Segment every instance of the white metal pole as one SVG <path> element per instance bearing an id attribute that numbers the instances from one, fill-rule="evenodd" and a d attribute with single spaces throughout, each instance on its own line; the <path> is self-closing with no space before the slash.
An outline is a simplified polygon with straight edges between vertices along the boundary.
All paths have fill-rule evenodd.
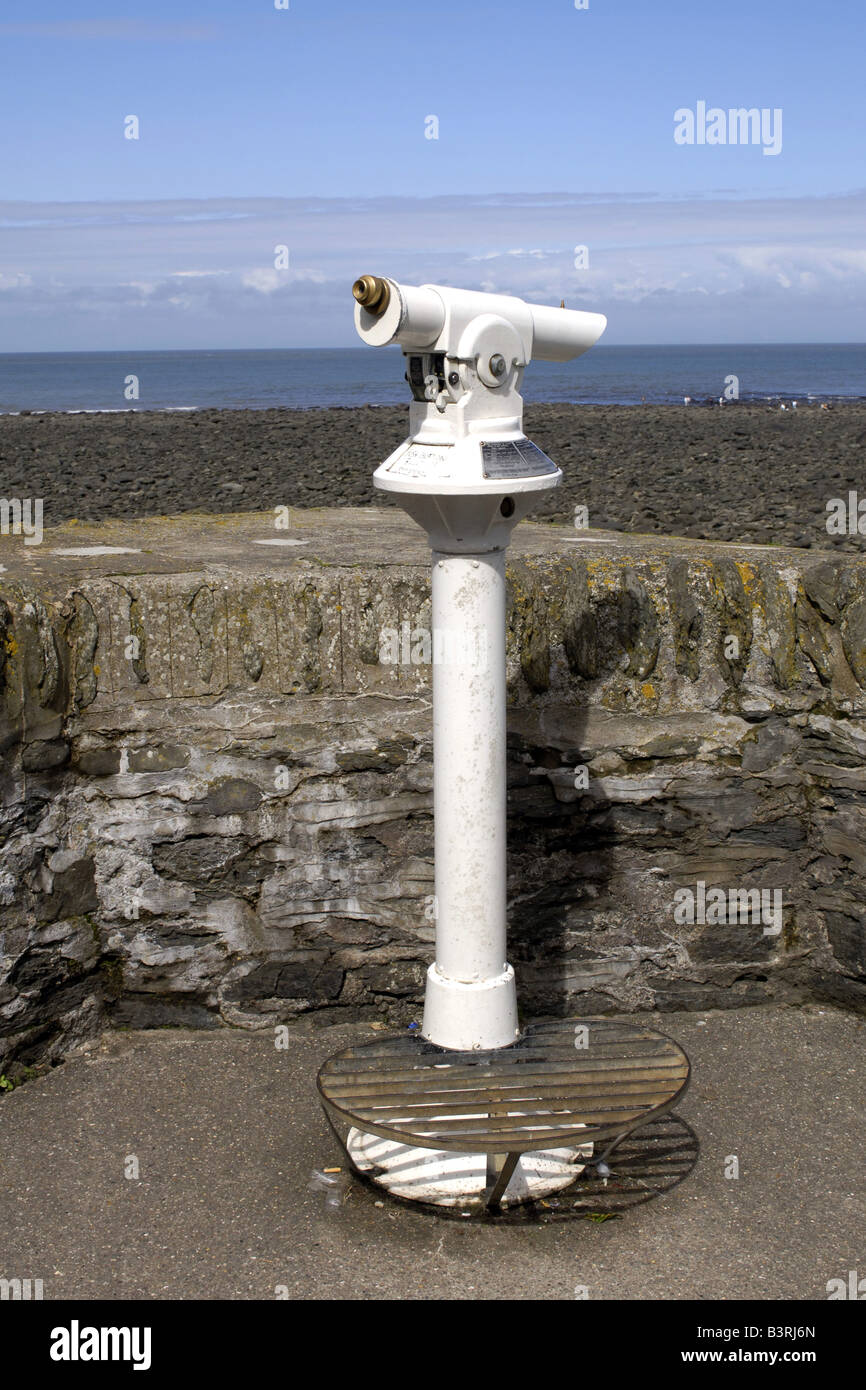
<path id="1" fill-rule="evenodd" d="M 505 549 L 479 554 L 447 554 L 434 550 L 432 584 L 436 959 L 428 971 L 423 1028 L 424 1037 L 440 1046 L 459 1049 L 499 1048 L 515 1041 L 518 1029 L 514 973 L 506 961 L 506 700 L 505 677 Z"/>

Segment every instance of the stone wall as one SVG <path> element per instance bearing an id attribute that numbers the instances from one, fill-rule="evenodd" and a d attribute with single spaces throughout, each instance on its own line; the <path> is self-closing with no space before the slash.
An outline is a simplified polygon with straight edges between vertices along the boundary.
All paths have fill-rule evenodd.
<path id="1" fill-rule="evenodd" d="M 16 536 L 0 538 L 0 1066 L 57 1056 L 105 1024 L 268 1027 L 298 1015 L 404 1023 L 417 1016 L 433 944 L 430 666 L 380 661 L 382 629 L 411 634 L 430 624 L 427 556 L 422 533 L 392 510 L 299 511 L 281 531 L 273 514 L 62 526 L 29 548 Z M 516 531 L 509 572 L 510 954 L 527 1014 L 725 1007 L 785 998 L 866 1005 L 866 858 L 862 793 L 866 780 L 866 564 L 812 552 L 635 537 L 524 524 Z M 677 891 L 699 886 L 779 891 L 783 910 L 776 924 L 684 920 Z"/>

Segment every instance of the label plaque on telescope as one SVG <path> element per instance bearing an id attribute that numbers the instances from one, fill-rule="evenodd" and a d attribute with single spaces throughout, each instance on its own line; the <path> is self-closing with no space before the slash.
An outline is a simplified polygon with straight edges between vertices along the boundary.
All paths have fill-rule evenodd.
<path id="1" fill-rule="evenodd" d="M 483 473 L 485 478 L 500 479 L 510 479 L 539 476 L 558 472 L 557 465 L 536 445 L 527 439 L 517 441 L 504 441 L 486 442 L 482 444 Z"/>
<path id="2" fill-rule="evenodd" d="M 454 453 L 454 445 L 421 445 L 413 442 L 406 451 L 400 455 L 390 467 L 389 472 L 396 476 L 412 479 L 426 479 L 434 476 L 443 481 L 451 479 L 451 466 Z"/>

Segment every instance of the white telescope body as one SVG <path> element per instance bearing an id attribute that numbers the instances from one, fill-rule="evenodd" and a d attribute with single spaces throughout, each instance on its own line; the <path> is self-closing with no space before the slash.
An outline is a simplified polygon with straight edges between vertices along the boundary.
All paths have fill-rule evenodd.
<path id="1" fill-rule="evenodd" d="M 463 1050 L 501 1048 L 519 1037 L 514 973 L 506 958 L 506 797 L 505 552 L 514 526 L 530 511 L 535 496 L 559 485 L 561 470 L 523 434 L 522 373 L 533 357 L 565 362 L 593 346 L 607 324 L 604 315 L 529 304 L 519 298 L 430 285 L 407 286 L 383 277 L 364 276 L 354 284 L 355 323 L 362 340 L 376 347 L 398 342 L 404 352 L 411 395 L 409 437 L 375 470 L 374 484 L 387 492 L 426 530 L 433 554 L 432 585 L 436 959 L 428 971 L 422 1034 L 441 1047 Z"/>
<path id="2" fill-rule="evenodd" d="M 364 341 L 376 347 L 398 342 L 404 349 L 422 349 L 449 353 L 472 321 L 487 316 L 499 317 L 518 332 L 525 367 L 534 358 L 564 362 L 574 359 L 594 345 L 606 325 L 605 316 L 595 313 L 532 305 L 516 297 L 435 286 L 407 286 L 389 280 L 390 297 L 383 313 L 378 316 L 356 301 L 355 319 L 358 332 Z"/>

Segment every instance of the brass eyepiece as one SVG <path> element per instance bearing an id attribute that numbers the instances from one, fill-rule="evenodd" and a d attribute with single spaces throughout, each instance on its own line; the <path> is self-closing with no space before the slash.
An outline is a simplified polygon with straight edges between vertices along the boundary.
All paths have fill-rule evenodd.
<path id="1" fill-rule="evenodd" d="M 363 308 L 376 317 L 381 317 L 387 309 L 390 299 L 390 286 L 387 280 L 381 277 L 370 275 L 364 275 L 355 281 L 352 292 L 355 299 Z"/>

